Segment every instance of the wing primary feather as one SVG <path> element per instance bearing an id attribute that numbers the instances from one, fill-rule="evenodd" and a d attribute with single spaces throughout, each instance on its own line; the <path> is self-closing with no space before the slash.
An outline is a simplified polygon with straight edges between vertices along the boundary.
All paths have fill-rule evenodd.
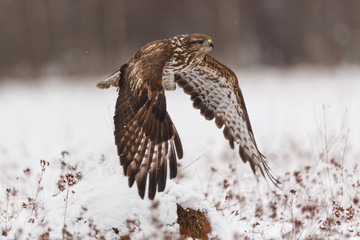
<path id="1" fill-rule="evenodd" d="M 206 108 L 204 111 L 204 116 L 206 120 L 212 120 L 215 116 L 214 111 L 210 109 Z"/>
<path id="2" fill-rule="evenodd" d="M 158 190 L 159 192 L 163 192 L 165 188 L 166 184 L 167 163 L 166 158 L 167 158 L 168 148 L 168 142 L 165 142 L 164 145 L 165 145 L 163 151 L 160 162 L 160 167 L 159 165 L 157 184 L 158 182 Z"/>
<path id="3" fill-rule="evenodd" d="M 153 160 L 154 152 L 154 146 L 153 142 L 149 141 L 149 149 L 148 147 L 149 151 L 149 159 L 147 169 L 148 172 L 151 168 L 151 165 Z"/>
<path id="4" fill-rule="evenodd" d="M 164 118 L 166 119 L 160 124 L 162 124 L 161 131 L 161 139 L 170 139 L 172 135 L 172 129 L 170 125 L 169 124 L 168 118 Z"/>
<path id="5" fill-rule="evenodd" d="M 226 125 L 223 130 L 223 132 L 225 139 L 229 140 L 229 129 Z"/>
<path id="6" fill-rule="evenodd" d="M 154 123 L 155 129 L 154 128 L 155 133 L 154 131 L 155 135 L 154 133 L 155 138 L 154 140 L 155 142 L 155 144 L 161 144 L 161 130 L 160 123 L 159 121 L 155 121 L 155 125 Z"/>
<path id="7" fill-rule="evenodd" d="M 182 144 L 179 136 L 175 128 L 175 126 L 173 126 L 175 134 L 174 139 L 175 146 L 177 155 L 179 159 L 182 159 L 183 157 L 183 153 Z"/>
<path id="8" fill-rule="evenodd" d="M 216 116 L 215 121 L 216 125 L 219 129 L 223 127 L 222 126 L 224 125 L 224 119 L 220 116 Z"/>
<path id="9" fill-rule="evenodd" d="M 196 99 L 200 94 L 197 92 L 193 92 L 191 95 L 190 99 L 192 100 L 190 101 L 194 101 L 194 99 Z"/>
<path id="10" fill-rule="evenodd" d="M 183 150 L 181 141 L 178 133 L 176 129 L 176 128 L 172 122 L 172 121 L 169 115 L 167 113 L 167 117 L 169 124 L 169 129 L 173 129 L 171 131 L 171 135 L 173 139 L 175 146 L 176 151 L 178 159 L 182 159 L 183 157 Z"/>
<path id="11" fill-rule="evenodd" d="M 170 117 L 167 116 L 167 117 L 164 122 L 165 127 L 163 128 L 165 132 L 163 133 L 165 134 L 163 139 L 169 139 L 173 138 L 173 135 L 177 133 L 175 132 L 174 131 L 174 130 L 172 122 L 170 118 Z"/>
<path id="12" fill-rule="evenodd" d="M 267 175 L 270 180 L 277 188 L 281 189 L 283 189 L 279 186 L 283 184 L 276 178 L 274 176 L 271 172 L 271 169 L 265 161 L 266 160 L 262 159 L 262 164 L 265 171 Z"/>
<path id="13" fill-rule="evenodd" d="M 194 90 L 193 86 L 192 86 L 188 84 L 183 86 L 185 87 L 183 88 L 186 93 L 191 95 Z"/>
<path id="14" fill-rule="evenodd" d="M 234 139 L 232 136 L 229 140 L 229 144 L 231 149 L 234 149 L 235 148 L 234 143 Z"/>
<path id="15" fill-rule="evenodd" d="M 156 162 L 152 162 L 149 174 L 149 181 L 148 194 L 148 198 L 152 200 L 154 199 L 156 193 L 157 183 L 157 179 L 156 179 L 158 167 L 159 157 L 159 146 L 156 146 L 156 150 L 154 152 L 154 156 L 155 154 L 153 161 L 155 161 Z M 160 151 L 161 153 L 161 150 Z"/>
<path id="16" fill-rule="evenodd" d="M 184 78 L 183 79 L 184 74 L 175 74 L 175 80 L 179 86 L 183 87 L 184 86 L 189 82 Z"/>
<path id="17" fill-rule="evenodd" d="M 153 200 L 156 194 L 156 188 L 157 186 L 156 181 L 156 177 L 157 173 L 154 171 L 156 170 L 149 172 L 149 181 L 148 194 L 148 198 L 151 200 Z"/>
<path id="18" fill-rule="evenodd" d="M 169 155 L 170 171 L 170 179 L 175 178 L 177 174 L 177 165 L 175 153 L 174 144 L 172 143 L 170 143 L 171 148 L 170 151 Z"/>
<path id="19" fill-rule="evenodd" d="M 160 165 L 158 173 L 158 192 L 163 192 L 165 190 L 166 182 L 166 172 L 167 164 L 165 160 L 164 163 Z"/>
<path id="20" fill-rule="evenodd" d="M 128 177 L 128 184 L 130 188 L 132 187 L 135 181 L 135 175 L 132 175 Z"/>
<path id="21" fill-rule="evenodd" d="M 255 166 L 254 162 L 251 158 L 246 152 L 244 147 L 239 146 L 239 154 L 244 163 L 249 162 L 251 168 L 254 174 L 255 174 Z"/>
<path id="22" fill-rule="evenodd" d="M 147 172 L 146 168 L 142 166 L 143 167 L 140 167 L 139 171 L 136 175 L 136 180 L 138 191 L 139 194 L 142 199 L 144 199 L 145 191 L 147 176 Z"/>
<path id="23" fill-rule="evenodd" d="M 199 109 L 202 103 L 202 98 L 201 100 L 202 97 L 201 96 L 197 96 L 194 100 L 193 102 L 193 106 L 195 109 Z"/>

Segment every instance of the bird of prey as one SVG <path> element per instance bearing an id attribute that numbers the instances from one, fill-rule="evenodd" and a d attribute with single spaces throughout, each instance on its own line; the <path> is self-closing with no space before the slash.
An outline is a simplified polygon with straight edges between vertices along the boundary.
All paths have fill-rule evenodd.
<path id="1" fill-rule="evenodd" d="M 97 87 L 103 89 L 113 86 L 118 88 L 118 95 L 115 112 L 114 121 L 115 128 L 114 133 L 119 158 L 125 174 L 128 178 L 130 188 L 136 182 L 140 197 L 144 198 L 147 179 L 148 177 L 148 199 L 154 199 L 156 192 L 164 191 L 166 184 L 168 164 L 171 178 L 177 177 L 177 159 L 183 158 L 183 150 L 179 135 L 166 109 L 165 90 L 175 90 L 177 86 L 183 88 L 184 92 L 190 95 L 194 108 L 200 109 L 201 114 L 208 120 L 215 119 L 216 126 L 223 129 L 223 134 L 229 142 L 231 149 L 238 145 L 241 159 L 249 163 L 255 175 L 255 167 L 259 168 L 264 178 L 266 173 L 269 178 L 276 186 L 279 182 L 273 176 L 263 156 L 258 149 L 248 115 L 242 93 L 239 87 L 237 77 L 233 71 L 207 54 L 213 49 L 213 41 L 209 36 L 202 34 L 189 34 L 175 36 L 168 39 L 154 41 L 145 45 L 116 72 L 106 79 L 97 83 Z"/>

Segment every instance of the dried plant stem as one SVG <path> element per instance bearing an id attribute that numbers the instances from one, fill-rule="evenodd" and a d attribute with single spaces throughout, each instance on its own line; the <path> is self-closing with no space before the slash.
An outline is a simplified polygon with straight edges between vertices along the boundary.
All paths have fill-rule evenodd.
<path id="1" fill-rule="evenodd" d="M 329 145 L 327 133 L 327 122 L 325 105 L 323 105 L 323 119 L 324 125 L 323 129 L 324 141 L 324 160 L 328 165 L 330 164 L 329 157 L 330 148 Z M 326 173 L 328 180 L 329 187 L 331 195 L 331 198 L 334 199 L 334 196 L 333 191 L 331 185 L 331 180 L 330 175 L 329 168 L 327 165 L 326 169 Z"/>
<path id="2" fill-rule="evenodd" d="M 8 216 L 9 208 L 9 194 L 10 190 L 8 189 L 6 189 L 7 193 L 6 191 L 7 196 L 6 207 L 6 218 L 4 224 L 4 230 L 7 231 L 7 227 L 9 215 Z"/>
<path id="3" fill-rule="evenodd" d="M 65 238 L 66 222 L 67 209 L 68 205 L 69 192 L 69 190 L 70 192 L 69 187 L 67 187 L 66 196 L 64 200 L 65 202 L 64 217 L 63 224 L 62 239 L 64 240 Z"/>
<path id="4" fill-rule="evenodd" d="M 178 173 L 184 170 L 189 167 L 193 164 L 198 161 L 203 157 L 205 156 L 205 153 L 202 154 L 197 158 L 189 164 L 181 169 L 178 170 Z"/>
<path id="5" fill-rule="evenodd" d="M 37 199 L 40 191 L 41 189 L 41 183 L 43 178 L 44 170 L 42 170 L 40 176 L 39 181 L 38 179 L 38 184 L 36 193 L 35 197 L 33 201 L 32 208 L 30 216 L 32 216 L 34 211 L 35 211 Z"/>
<path id="6" fill-rule="evenodd" d="M 238 192 L 239 198 L 241 193 L 239 183 L 240 181 L 238 176 L 239 176 L 238 168 L 237 164 L 238 162 L 236 158 L 234 156 L 233 160 L 234 159 L 235 172 L 236 172 L 235 176 L 236 180 L 236 187 Z M 238 217 L 242 218 L 243 214 L 242 215 L 244 207 L 243 206 L 243 202 L 241 201 L 239 201 L 240 209 L 239 207 L 240 216 Z"/>
<path id="7" fill-rule="evenodd" d="M 341 188 L 341 192 L 342 194 L 340 203 L 342 203 L 342 199 L 344 198 L 342 198 L 344 191 L 344 185 L 345 181 L 344 176 L 344 162 L 346 150 L 350 129 L 348 129 L 346 135 L 344 144 L 344 148 L 342 152 L 341 161 L 341 181 L 342 179 Z"/>
<path id="8" fill-rule="evenodd" d="M 289 239 L 295 239 L 295 227 L 296 227 L 295 225 L 294 212 L 293 210 L 294 206 L 293 207 L 294 203 L 294 198 L 292 198 L 291 201 L 291 219 L 292 225 L 291 238 Z"/>
<path id="9" fill-rule="evenodd" d="M 324 135 L 324 147 L 325 147 L 324 151 L 325 155 L 325 159 L 324 159 L 327 164 L 329 164 L 329 157 L 328 159 L 329 149 L 327 135 L 327 129 L 326 114 L 326 110 L 324 105 L 323 108 L 323 115 L 324 127 L 323 131 Z M 331 195 L 333 199 L 333 193 L 331 187 L 331 181 L 330 176 L 329 169 L 330 168 L 326 167 L 326 170 L 329 183 L 329 187 L 331 191 Z"/>

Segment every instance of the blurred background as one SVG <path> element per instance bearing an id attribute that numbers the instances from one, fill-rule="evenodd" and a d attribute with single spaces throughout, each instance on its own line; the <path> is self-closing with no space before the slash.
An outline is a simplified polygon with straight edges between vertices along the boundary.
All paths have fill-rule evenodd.
<path id="1" fill-rule="evenodd" d="M 290 67 L 296 65 L 310 65 L 330 67 L 341 64 L 360 64 L 360 0 L 300 0 L 296 1 L 282 0 L 260 0 L 256 1 L 242 0 L 183 0 L 179 1 L 169 0 L 127 0 L 0 0 L 0 80 L 11 78 L 32 79 L 49 74 L 79 76 L 110 74 L 147 42 L 180 34 L 198 32 L 210 35 L 214 39 L 215 47 L 211 54 L 233 68 L 237 69 L 262 66 Z"/>
<path id="2" fill-rule="evenodd" d="M 266 157 L 270 167 L 283 183 L 284 194 L 275 194 L 262 178 L 256 181 L 248 163 L 243 164 L 237 150 L 231 151 L 221 131 L 215 127 L 214 121 L 206 121 L 192 105 L 189 97 L 180 89 L 166 92 L 167 110 L 181 138 L 185 156 L 179 163 L 179 175 L 175 182 L 201 195 L 225 217 L 222 226 L 228 227 L 230 222 L 240 231 L 255 239 L 330 239 L 344 239 L 360 232 L 359 200 L 360 124 L 360 0 L 80 0 L 0 0 L 0 218 L 2 234 L 1 239 L 25 239 L 14 234 L 19 233 L 44 236 L 51 231 L 50 239 L 61 239 L 51 234 L 65 233 L 59 229 L 64 221 L 64 196 L 58 189 L 60 170 L 59 158 L 78 165 L 84 179 L 75 188 L 76 195 L 69 197 L 68 220 L 79 219 L 78 210 L 87 208 L 79 215 L 85 219 L 72 225 L 76 237 L 85 230 L 77 224 L 91 223 L 96 231 L 114 232 L 120 226 L 129 226 L 128 221 L 137 222 L 136 213 L 122 214 L 123 210 L 132 209 L 137 192 L 136 188 L 128 189 L 115 146 L 113 116 L 117 95 L 116 88 L 102 91 L 95 87 L 96 82 L 113 73 L 142 46 L 151 41 L 186 33 L 205 33 L 212 37 L 216 47 L 209 53 L 236 72 L 246 103 L 257 145 Z M 51 162 L 46 172 L 41 170 L 39 164 L 40 159 Z M 219 234 L 221 224 L 215 222 L 213 230 Z M 166 199 L 166 207 L 175 206 L 175 201 Z M 192 202 L 197 198 L 189 195 L 184 198 Z M 144 208 L 139 204 L 139 217 Z M 7 188 L 18 194 L 8 194 Z M 179 198 L 169 194 L 177 203 Z M 65 150 L 70 156 L 61 155 Z M 154 226 L 162 226 L 158 220 Z M 170 214 L 166 209 L 161 214 Z"/>

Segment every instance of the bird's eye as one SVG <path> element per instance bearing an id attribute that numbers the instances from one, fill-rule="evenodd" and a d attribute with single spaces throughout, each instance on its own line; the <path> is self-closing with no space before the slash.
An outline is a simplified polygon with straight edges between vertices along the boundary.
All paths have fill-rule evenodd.
<path id="1" fill-rule="evenodd" d="M 204 43 L 204 40 L 199 40 L 196 42 L 200 45 Z"/>

